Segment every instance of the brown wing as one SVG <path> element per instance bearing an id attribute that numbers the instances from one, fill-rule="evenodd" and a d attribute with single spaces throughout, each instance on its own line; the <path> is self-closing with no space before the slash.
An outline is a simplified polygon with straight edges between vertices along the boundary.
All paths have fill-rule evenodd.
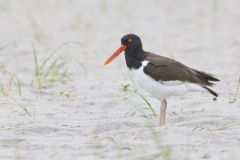
<path id="1" fill-rule="evenodd" d="M 186 66 L 183 64 L 177 61 L 161 56 L 150 53 L 146 53 L 146 55 L 145 60 L 149 61 L 148 65 L 144 67 L 144 72 L 151 77 L 156 80 L 167 81 L 172 81 L 177 80 L 187 82 L 196 83 L 202 86 L 211 86 L 215 83 L 209 82 L 212 81 L 220 81 L 211 75 L 210 74 L 195 70 Z"/>

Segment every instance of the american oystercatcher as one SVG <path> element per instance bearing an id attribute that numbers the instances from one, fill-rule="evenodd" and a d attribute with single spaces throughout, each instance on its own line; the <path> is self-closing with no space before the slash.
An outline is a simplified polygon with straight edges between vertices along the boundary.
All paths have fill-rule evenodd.
<path id="1" fill-rule="evenodd" d="M 177 95 L 182 95 L 188 92 L 195 91 L 206 91 L 213 95 L 215 99 L 219 95 L 214 91 L 207 87 L 209 86 L 213 86 L 215 81 L 220 81 L 208 73 L 196 70 L 185 65 L 175 60 L 158 55 L 143 50 L 141 39 L 137 35 L 131 34 L 127 34 L 121 38 L 121 46 L 105 61 L 104 65 L 108 64 L 122 52 L 125 51 L 125 57 L 127 66 L 130 71 L 134 81 L 142 88 L 148 92 L 161 101 L 160 112 L 160 119 L 159 124 L 160 126 L 165 125 L 165 119 L 167 104 L 166 98 L 170 96 Z"/>

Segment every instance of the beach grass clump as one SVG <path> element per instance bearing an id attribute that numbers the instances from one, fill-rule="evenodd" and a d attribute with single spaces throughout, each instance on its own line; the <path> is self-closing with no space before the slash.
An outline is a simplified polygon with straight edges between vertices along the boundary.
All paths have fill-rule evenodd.
<path id="1" fill-rule="evenodd" d="M 10 95 L 9 94 L 12 88 L 15 87 L 16 89 L 17 94 L 20 96 L 22 95 L 21 88 L 20 80 L 19 79 L 17 75 L 15 74 L 10 74 L 9 72 L 8 76 L 9 74 L 9 80 L 8 78 L 7 82 L 3 83 L 0 83 L 0 93 L 4 96 L 6 97 Z"/>
<path id="2" fill-rule="evenodd" d="M 45 58 L 43 60 L 39 60 L 37 56 L 36 50 L 33 46 L 34 67 L 34 77 L 33 75 L 32 85 L 38 87 L 38 88 L 42 88 L 55 83 L 61 83 L 70 80 L 70 78 L 67 67 L 66 68 L 67 61 L 61 57 L 59 56 L 55 56 L 56 50 L 50 54 Z"/>
<path id="3" fill-rule="evenodd" d="M 22 92 L 21 85 L 20 81 L 17 75 L 15 74 L 8 73 L 8 79 L 3 83 L 4 82 L 0 82 L 0 93 L 5 99 L 6 100 L 11 102 L 15 105 L 21 108 L 24 113 L 30 117 L 32 116 L 28 109 L 27 105 L 19 101 L 17 97 L 16 99 L 14 95 L 22 96 Z M 14 94 L 13 90 L 14 92 L 13 87 L 15 90 L 15 94 Z"/>

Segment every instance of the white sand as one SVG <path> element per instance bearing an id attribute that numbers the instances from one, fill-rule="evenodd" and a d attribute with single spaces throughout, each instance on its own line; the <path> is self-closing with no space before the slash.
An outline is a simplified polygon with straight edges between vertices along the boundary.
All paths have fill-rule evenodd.
<path id="1" fill-rule="evenodd" d="M 192 1 L 188 0 L 180 0 L 124 1 L 96 0 L 87 2 L 74 0 L 70 1 L 56 0 L 26 0 L 22 1 L 14 0 L 2 1 L 0 3 L 0 47 L 10 43 L 8 47 L 0 50 L 0 66 L 6 67 L 0 70 L 1 84 L 6 83 L 9 79 L 7 72 L 16 73 L 21 82 L 22 96 L 18 96 L 16 89 L 14 86 L 7 97 L 1 95 L 0 102 L 0 159 L 6 160 L 19 159 L 25 160 L 96 159 L 154 159 L 153 155 L 162 153 L 158 159 L 204 159 L 227 160 L 240 159 L 240 109 L 239 94 L 234 103 L 230 103 L 237 88 L 237 81 L 240 74 L 240 1 L 236 0 L 223 1 L 215 0 Z M 119 57 L 110 65 L 103 67 L 103 62 L 119 45 L 120 37 L 127 33 L 136 33 L 142 37 L 145 49 L 154 52 L 176 59 L 197 69 L 208 71 L 216 75 L 221 80 L 214 89 L 221 95 L 217 101 L 212 101 L 211 95 L 198 93 L 190 94 L 183 97 L 173 97 L 168 100 L 167 126 L 160 128 L 156 126 L 158 118 L 152 116 L 150 112 L 144 109 L 144 101 L 136 96 L 127 94 L 122 91 L 122 85 L 132 84 L 127 72 L 123 55 Z M 56 52 L 66 60 L 77 60 L 81 65 L 71 62 L 67 67 L 72 80 L 65 83 L 60 83 L 48 86 L 42 89 L 41 97 L 37 88 L 31 86 L 34 70 L 34 65 L 31 42 L 35 47 L 40 60 L 59 46 L 68 41 L 74 41 L 80 44 L 69 44 Z M 144 94 L 158 112 L 160 102 L 145 93 Z M 31 117 L 26 114 L 17 103 L 26 105 Z M 61 92 L 70 93 L 69 97 L 60 94 Z M 16 99 L 16 103 L 11 98 Z"/>

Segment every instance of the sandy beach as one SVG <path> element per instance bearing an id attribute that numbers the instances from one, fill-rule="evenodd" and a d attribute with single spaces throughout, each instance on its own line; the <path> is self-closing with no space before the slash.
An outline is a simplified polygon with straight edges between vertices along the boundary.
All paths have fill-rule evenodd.
<path id="1" fill-rule="evenodd" d="M 180 0 L 154 0 L 146 1 L 140 0 L 124 1 L 96 0 L 82 1 L 74 0 L 70 1 L 58 0 L 27 0 L 23 1 L 11 0 L 0 0 L 0 143 L 0 160 L 93 160 L 97 159 L 116 160 L 120 159 L 139 160 L 155 159 L 170 160 L 240 160 L 240 85 L 238 88 L 240 73 L 240 0 L 204 0 L 200 1 Z M 120 44 L 120 38 L 127 33 L 135 33 L 142 38 L 145 50 L 154 52 L 164 56 L 172 58 L 194 68 L 212 73 L 221 80 L 213 89 L 219 93 L 219 97 L 216 102 L 211 95 L 206 93 L 190 93 L 181 97 L 172 97 L 168 99 L 167 125 L 163 127 L 158 127 L 160 102 L 146 92 L 137 87 L 131 80 L 125 62 L 123 54 L 106 67 L 102 64 Z M 147 103 L 138 94 L 142 95 L 153 108 L 157 115 L 154 116 Z M 137 94 L 133 91 L 137 89 Z"/>

